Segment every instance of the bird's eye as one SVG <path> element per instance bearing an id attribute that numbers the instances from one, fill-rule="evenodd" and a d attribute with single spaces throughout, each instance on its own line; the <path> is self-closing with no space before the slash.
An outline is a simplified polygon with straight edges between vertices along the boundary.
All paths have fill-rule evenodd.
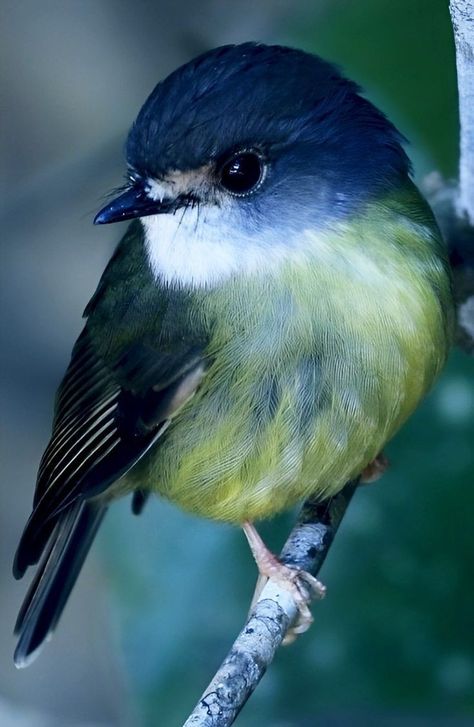
<path id="1" fill-rule="evenodd" d="M 265 165 L 261 156 L 256 151 L 243 151 L 235 154 L 223 164 L 220 170 L 220 183 L 225 190 L 236 196 L 245 196 L 256 190 L 260 185 L 263 180 L 265 169 Z"/>

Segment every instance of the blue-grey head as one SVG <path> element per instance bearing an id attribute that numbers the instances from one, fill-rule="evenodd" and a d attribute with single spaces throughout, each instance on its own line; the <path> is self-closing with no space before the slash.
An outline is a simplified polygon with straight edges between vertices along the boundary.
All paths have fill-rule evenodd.
<path id="1" fill-rule="evenodd" d="M 357 212 L 367 202 L 387 193 L 405 181 L 410 170 L 400 134 L 384 115 L 359 93 L 359 86 L 344 77 L 333 65 L 312 54 L 284 47 L 248 43 L 217 48 L 184 65 L 156 86 L 141 110 L 127 140 L 128 190 L 97 214 L 96 224 L 136 218 L 141 220 L 151 264 L 157 276 L 184 284 L 209 284 L 237 271 L 253 271 L 291 253 L 304 230 L 320 230 Z"/>

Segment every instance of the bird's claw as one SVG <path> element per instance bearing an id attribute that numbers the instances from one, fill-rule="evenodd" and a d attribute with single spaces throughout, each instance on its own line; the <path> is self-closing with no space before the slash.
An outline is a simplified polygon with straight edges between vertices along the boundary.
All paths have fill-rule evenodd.
<path id="1" fill-rule="evenodd" d="M 298 611 L 297 617 L 286 633 L 282 643 L 286 645 L 293 643 L 299 635 L 307 631 L 310 627 L 313 621 L 313 617 L 310 610 L 309 605 L 314 598 L 321 599 L 325 596 L 326 588 L 319 580 L 309 573 L 299 568 L 279 563 L 278 573 L 274 574 L 270 577 L 283 588 L 289 592 L 293 599 Z"/>
<path id="2" fill-rule="evenodd" d="M 326 588 L 316 577 L 299 567 L 283 563 L 266 547 L 252 524 L 244 522 L 243 527 L 259 570 L 259 577 L 255 593 L 252 602 L 251 610 L 259 598 L 268 579 L 290 593 L 295 603 L 298 613 L 296 619 L 289 629 L 282 644 L 292 643 L 298 635 L 308 630 L 313 620 L 309 605 L 314 597 L 320 599 L 325 596 Z"/>

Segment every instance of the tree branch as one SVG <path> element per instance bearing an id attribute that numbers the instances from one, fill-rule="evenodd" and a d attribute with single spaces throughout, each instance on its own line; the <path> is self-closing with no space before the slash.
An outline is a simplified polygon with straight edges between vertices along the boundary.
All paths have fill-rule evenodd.
<path id="1" fill-rule="evenodd" d="M 450 0 L 450 11 L 453 28 L 456 50 L 456 60 L 458 80 L 460 127 L 460 151 L 458 212 L 461 217 L 466 215 L 470 224 L 474 226 L 474 12 L 472 0 Z"/>
<path id="2" fill-rule="evenodd" d="M 423 180 L 424 191 L 434 211 L 448 246 L 453 273 L 458 325 L 457 343 L 470 353 L 474 354 L 474 10 L 472 0 L 451 0 L 450 9 L 456 47 L 461 131 L 460 146 L 459 184 L 445 182 L 436 171 Z M 269 581 L 263 590 L 243 629 L 235 641 L 224 661 L 183 727 L 227 727 L 232 724 L 265 673 L 296 614 L 296 606 L 290 594 Z M 284 563 L 297 566 L 316 576 L 328 552 L 336 532 L 357 486 L 357 482 L 351 482 L 337 496 L 321 504 L 306 502 L 280 556 Z"/>
<path id="3" fill-rule="evenodd" d="M 295 604 L 290 594 L 269 580 L 263 590 L 243 629 L 235 641 L 224 661 L 186 722 L 184 727 L 225 727 L 231 725 L 266 671 L 297 613 Z M 324 561 L 339 525 L 356 488 L 357 482 L 350 482 L 338 495 L 323 503 L 306 502 L 302 509 L 297 523 L 291 532 L 280 555 L 281 561 L 317 575 Z"/>
<path id="4" fill-rule="evenodd" d="M 422 189 L 434 212 L 448 247 L 450 261 L 452 270 L 457 319 L 456 344 L 474 356 L 474 228 L 469 222 L 467 217 L 460 212 L 459 197 L 459 185 L 455 182 L 446 182 L 438 172 L 432 172 L 423 180 Z"/>

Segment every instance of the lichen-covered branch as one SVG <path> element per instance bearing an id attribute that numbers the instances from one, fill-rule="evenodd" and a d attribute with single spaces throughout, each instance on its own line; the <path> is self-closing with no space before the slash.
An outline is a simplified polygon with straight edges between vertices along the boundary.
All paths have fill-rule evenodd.
<path id="1" fill-rule="evenodd" d="M 460 129 L 459 197 L 457 201 L 460 216 L 466 215 L 470 224 L 474 226 L 474 3 L 470 0 L 450 0 L 450 11 L 453 28 L 456 50 L 456 60 L 458 79 Z"/>
<path id="2" fill-rule="evenodd" d="M 235 641 L 224 661 L 186 722 L 184 727 L 225 727 L 231 725 L 262 677 L 273 658 L 297 612 L 295 604 L 290 594 L 268 580 L 244 627 Z M 317 575 L 356 487 L 356 481 L 348 484 L 338 495 L 323 503 L 306 502 L 295 525 L 280 555 L 281 561 Z"/>
<path id="3" fill-rule="evenodd" d="M 474 356 L 474 3 L 470 0 L 450 0 L 450 11 L 455 42 L 458 85 L 460 128 L 459 181 L 447 183 L 435 172 L 425 180 L 425 192 L 434 210 L 443 233 L 448 245 L 454 280 L 454 290 L 457 308 L 457 344 Z"/>

